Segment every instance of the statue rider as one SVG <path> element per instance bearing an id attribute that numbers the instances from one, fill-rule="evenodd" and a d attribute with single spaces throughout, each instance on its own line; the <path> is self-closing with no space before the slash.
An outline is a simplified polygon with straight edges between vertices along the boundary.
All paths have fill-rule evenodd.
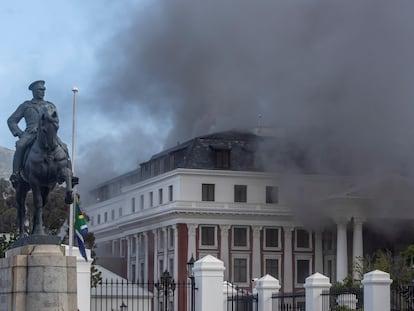
<path id="1" fill-rule="evenodd" d="M 16 149 L 13 161 L 13 174 L 9 177 L 15 189 L 20 179 L 20 170 L 22 166 L 25 153 L 27 149 L 33 142 L 36 137 L 38 129 L 40 114 L 42 108 L 48 105 L 55 107 L 53 103 L 44 100 L 45 92 L 45 81 L 39 80 L 30 84 L 28 88 L 33 94 L 33 99 L 22 103 L 17 109 L 9 118 L 7 121 L 9 128 L 14 137 L 18 135 L 19 139 L 16 143 Z M 64 150 L 67 156 L 69 169 L 71 169 L 71 163 L 69 157 L 68 147 L 58 138 L 58 143 Z M 26 124 L 26 128 L 24 131 L 18 127 L 18 123 L 24 118 Z"/>

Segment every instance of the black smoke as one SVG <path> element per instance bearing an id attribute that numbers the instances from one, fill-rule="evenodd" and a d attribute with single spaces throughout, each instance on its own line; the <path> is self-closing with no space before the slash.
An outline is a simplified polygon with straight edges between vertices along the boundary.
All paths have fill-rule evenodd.
<path id="1" fill-rule="evenodd" d="M 103 46 L 96 56 L 102 66 L 96 74 L 97 95 L 90 100 L 94 103 L 90 109 L 102 111 L 125 128 L 117 137 L 97 142 L 93 153 L 109 155 L 102 164 L 100 156 L 93 159 L 93 166 L 116 173 L 119 161 L 133 169 L 162 146 L 167 147 L 195 136 L 217 131 L 236 128 L 251 128 L 257 126 L 261 115 L 260 124 L 283 129 L 287 139 L 303 149 L 314 172 L 326 174 L 359 174 L 378 175 L 397 172 L 411 173 L 413 157 L 414 75 L 414 3 L 407 1 L 334 1 L 330 0 L 302 1 L 268 1 L 264 0 L 212 1 L 175 0 L 171 1 L 154 1 L 143 9 L 131 12 L 125 27 Z M 158 129 L 155 134 L 145 134 L 139 124 L 141 120 L 151 123 Z"/>

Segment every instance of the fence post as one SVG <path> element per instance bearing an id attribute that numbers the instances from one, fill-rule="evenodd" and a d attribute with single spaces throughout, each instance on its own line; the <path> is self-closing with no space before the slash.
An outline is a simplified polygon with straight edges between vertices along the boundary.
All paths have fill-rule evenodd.
<path id="1" fill-rule="evenodd" d="M 374 270 L 374 271 L 364 274 L 364 278 L 362 281 L 364 292 L 364 311 L 389 311 L 391 306 L 390 301 L 390 286 L 392 282 L 388 273 L 378 270 Z"/>
<path id="2" fill-rule="evenodd" d="M 272 294 L 277 294 L 281 287 L 277 279 L 267 274 L 263 277 L 255 281 L 255 287 L 257 291 L 258 305 L 258 311 L 278 311 L 272 308 Z"/>
<path id="3" fill-rule="evenodd" d="M 222 299 L 219 298 L 223 296 L 224 266 L 224 262 L 210 255 L 208 255 L 195 262 L 193 270 L 195 279 L 196 290 L 195 297 L 195 309 L 199 311 L 207 311 L 211 310 L 224 311 Z"/>
<path id="4" fill-rule="evenodd" d="M 329 281 L 329 278 L 319 273 L 316 273 L 306 278 L 304 288 L 305 288 L 306 304 L 306 311 L 319 311 L 323 310 L 324 303 L 324 299 L 329 300 L 329 296 L 322 296 L 323 291 L 326 291 L 330 289 L 331 285 Z"/>

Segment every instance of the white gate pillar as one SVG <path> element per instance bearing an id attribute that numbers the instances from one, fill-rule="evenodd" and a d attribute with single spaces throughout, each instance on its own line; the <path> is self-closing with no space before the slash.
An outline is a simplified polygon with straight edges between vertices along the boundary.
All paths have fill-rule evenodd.
<path id="1" fill-rule="evenodd" d="M 263 277 L 256 281 L 255 282 L 255 287 L 257 291 L 258 299 L 257 298 L 258 307 L 258 311 L 267 311 L 271 310 L 274 311 L 278 311 L 278 307 L 276 304 L 276 309 L 272 308 L 273 303 L 272 302 L 272 295 L 278 293 L 281 287 L 277 279 L 267 274 Z"/>
<path id="2" fill-rule="evenodd" d="M 210 255 L 208 255 L 194 263 L 193 273 L 194 271 L 195 284 L 197 288 L 195 292 L 195 309 L 199 311 L 208 311 L 212 310 L 217 311 L 223 311 L 223 303 L 221 298 L 223 295 L 223 290 L 224 272 L 225 268 L 222 261 Z"/>
<path id="3" fill-rule="evenodd" d="M 323 296 L 322 293 L 330 289 L 331 285 L 329 281 L 329 278 L 319 273 L 316 273 L 306 278 L 304 288 L 305 286 L 306 306 L 306 311 L 319 311 L 324 310 L 322 306 L 328 306 L 329 300 L 329 295 Z"/>
<path id="4" fill-rule="evenodd" d="M 377 270 L 370 272 L 365 274 L 362 282 L 364 289 L 364 311 L 390 311 L 390 286 L 392 282 L 388 273 Z"/>

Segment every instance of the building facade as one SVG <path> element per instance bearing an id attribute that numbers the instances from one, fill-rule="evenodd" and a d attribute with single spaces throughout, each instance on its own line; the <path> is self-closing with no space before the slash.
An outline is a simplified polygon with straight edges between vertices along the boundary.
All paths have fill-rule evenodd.
<path id="1" fill-rule="evenodd" d="M 371 220 L 396 218 L 395 213 L 380 215 L 373 210 L 373 197 L 368 195 L 373 188 L 378 189 L 378 185 L 358 186 L 361 181 L 355 178 L 274 171 L 270 173 L 263 164 L 262 143 L 274 142 L 275 138 L 247 132 L 226 132 L 194 138 L 185 143 L 155 155 L 136 170 L 99 186 L 93 192 L 96 202 L 87 206 L 86 211 L 90 218 L 89 226 L 96 238 L 98 262 L 132 281 L 158 280 L 166 269 L 178 282 L 187 280 L 187 262 L 192 257 L 198 259 L 210 254 L 224 261 L 226 280 L 246 289 L 251 289 L 253 279 L 269 274 L 280 280 L 284 293 L 302 290 L 306 277 L 316 272 L 330 276 L 331 281 L 342 280 L 353 271 L 353 264 L 358 262 L 364 255 L 364 250 L 374 249 L 377 240 L 382 240 Z M 277 141 L 277 153 L 285 150 Z M 286 163 L 285 158 L 278 156 L 277 161 Z"/>

